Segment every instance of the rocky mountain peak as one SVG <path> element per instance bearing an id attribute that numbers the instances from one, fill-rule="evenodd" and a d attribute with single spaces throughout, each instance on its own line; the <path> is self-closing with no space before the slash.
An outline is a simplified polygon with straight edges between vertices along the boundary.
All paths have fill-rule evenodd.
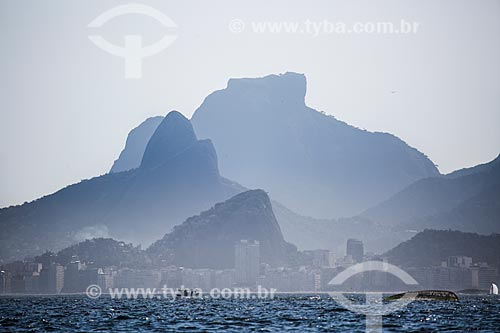
<path id="1" fill-rule="evenodd" d="M 244 239 L 260 241 L 261 262 L 277 265 L 282 264 L 291 246 L 284 241 L 279 225 L 273 212 L 271 202 L 266 192 L 259 190 L 251 190 L 238 194 L 223 202 L 216 204 L 213 208 L 198 215 L 189 218 L 183 223 L 175 227 L 171 233 L 165 235 L 163 239 L 153 244 L 148 251 L 158 257 L 163 258 L 177 265 L 196 268 L 232 268 L 234 264 L 234 247 L 237 242 Z"/>
<path id="2" fill-rule="evenodd" d="M 141 168 L 153 168 L 159 166 L 173 157 L 174 157 L 188 148 L 193 144 L 197 142 L 197 138 L 192 125 L 189 120 L 180 113 L 176 111 L 171 111 L 163 120 L 153 134 L 147 145 L 142 159 Z"/>
<path id="3" fill-rule="evenodd" d="M 227 87 L 227 93 L 239 95 L 246 99 L 267 97 L 268 101 L 272 103 L 277 103 L 286 105 L 293 104 L 305 105 L 306 86 L 307 86 L 305 75 L 292 72 L 287 72 L 283 74 L 276 75 L 274 74 L 259 78 L 251 78 L 229 79 Z"/>

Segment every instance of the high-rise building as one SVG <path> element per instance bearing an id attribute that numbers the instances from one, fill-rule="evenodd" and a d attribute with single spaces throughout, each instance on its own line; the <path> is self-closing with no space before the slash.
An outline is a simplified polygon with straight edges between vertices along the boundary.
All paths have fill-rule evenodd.
<path id="1" fill-rule="evenodd" d="M 104 292 L 108 292 L 111 287 L 112 289 L 113 285 L 113 276 L 112 276 L 110 271 L 107 272 L 101 268 L 99 268 L 97 274 L 97 284 L 101 289 Z"/>
<path id="2" fill-rule="evenodd" d="M 332 251 L 328 250 L 320 249 L 316 249 L 318 250 L 312 250 L 304 251 L 304 253 L 308 254 L 312 259 L 312 265 L 315 267 L 334 267 L 335 265 L 335 255 Z"/>
<path id="3" fill-rule="evenodd" d="M 236 282 L 239 284 L 251 285 L 255 284 L 256 280 L 259 275 L 260 267 L 260 245 L 259 241 L 245 240 L 240 240 L 235 247 L 235 274 Z"/>
<path id="4" fill-rule="evenodd" d="M 49 264 L 48 267 L 44 266 L 40 273 L 40 291 L 43 293 L 56 294 L 60 293 L 63 287 L 64 281 L 64 269 L 61 265 L 57 264 Z"/>
<path id="5" fill-rule="evenodd" d="M 27 293 L 35 294 L 40 292 L 39 283 L 39 281 L 40 273 L 35 271 L 30 274 L 25 276 L 25 288 Z"/>
<path id="6" fill-rule="evenodd" d="M 354 261 L 358 263 L 363 261 L 364 253 L 364 247 L 362 241 L 355 239 L 348 239 L 347 243 L 346 254 L 347 256 L 351 256 Z"/>
<path id="7" fill-rule="evenodd" d="M 451 267 L 468 268 L 472 265 L 472 259 L 471 257 L 463 256 L 451 256 L 447 258 L 447 267 Z"/>
<path id="8" fill-rule="evenodd" d="M 0 294 L 9 293 L 11 292 L 11 276 L 9 272 L 2 270 L 0 272 Z"/>
<path id="9" fill-rule="evenodd" d="M 63 292 L 68 293 L 72 293 L 81 292 L 85 290 L 81 283 L 80 275 L 81 271 L 84 267 L 80 261 L 72 261 L 66 266 L 64 282 Z"/>
<path id="10" fill-rule="evenodd" d="M 499 275 L 498 269 L 490 266 L 485 263 L 480 263 L 472 268 L 472 284 L 473 288 L 478 289 L 488 290 L 492 282 L 498 282 Z"/>

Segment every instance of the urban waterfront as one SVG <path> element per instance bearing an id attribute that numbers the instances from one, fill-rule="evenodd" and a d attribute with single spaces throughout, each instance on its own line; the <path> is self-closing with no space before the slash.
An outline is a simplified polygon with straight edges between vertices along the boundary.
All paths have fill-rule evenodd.
<path id="1" fill-rule="evenodd" d="M 345 309 L 328 295 L 292 295 L 280 294 L 271 299 L 215 299 L 211 298 L 175 299 L 112 299 L 106 295 L 92 300 L 84 295 L 30 296 L 0 296 L 0 332 L 38 332 L 49 331 L 82 332 L 98 331 L 103 332 L 151 332 L 155 331 L 168 332 L 178 331 L 193 332 L 248 332 L 252 331 L 269 332 L 340 332 L 351 331 L 362 332 L 365 328 L 365 317 Z M 445 330 L 449 332 L 490 332 L 497 331 L 500 320 L 500 297 L 491 295 L 459 295 L 460 302 L 443 302 L 415 301 L 403 309 L 383 318 L 384 332 L 439 332 Z M 361 300 L 362 296 L 354 295 L 350 297 Z"/>
<path id="2" fill-rule="evenodd" d="M 364 253 L 363 243 L 354 239 L 348 239 L 345 256 L 338 256 L 330 250 L 314 250 L 302 252 L 302 263 L 285 266 L 272 266 L 261 261 L 259 241 L 241 240 L 235 243 L 233 265 L 222 269 L 198 268 L 164 265 L 160 262 L 144 262 L 131 261 L 127 264 L 116 260 L 110 260 L 117 265 L 106 264 L 100 252 L 91 261 L 84 252 L 81 257 L 74 255 L 68 258 L 48 252 L 36 258 L 0 265 L 0 294 L 56 294 L 83 293 L 91 286 L 97 286 L 104 294 L 114 290 L 139 288 L 158 291 L 162 288 L 183 288 L 200 289 L 205 292 L 215 288 L 220 289 L 245 288 L 254 292 L 260 287 L 279 292 L 317 292 L 340 291 L 361 292 L 365 291 L 388 292 L 425 289 L 443 289 L 458 292 L 464 291 L 487 292 L 493 282 L 499 284 L 498 264 L 491 265 L 466 256 L 450 256 L 439 265 L 418 267 L 401 267 L 417 281 L 415 285 L 408 285 L 382 267 L 379 271 L 371 269 L 357 273 L 339 286 L 334 286 L 330 283 L 334 277 L 356 264 L 372 261 L 390 264 L 385 256 Z M 111 243 L 128 251 L 134 247 L 125 243 L 102 239 L 95 239 L 82 243 L 86 248 L 91 246 L 100 249 Z"/>

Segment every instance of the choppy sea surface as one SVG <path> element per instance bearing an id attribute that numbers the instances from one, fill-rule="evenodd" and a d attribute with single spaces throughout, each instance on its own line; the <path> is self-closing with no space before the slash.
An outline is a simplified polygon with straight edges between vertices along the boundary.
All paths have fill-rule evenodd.
<path id="1" fill-rule="evenodd" d="M 272 299 L 217 299 L 209 298 L 197 299 L 111 299 L 108 295 L 97 299 L 91 299 L 83 295 L 66 295 L 64 296 L 8 296 L 0 297 L 0 332 L 240 332 L 365 332 L 365 316 L 347 310 L 327 295 L 277 295 Z M 383 318 L 383 332 L 500 332 L 500 297 L 487 295 L 475 296 L 460 295 L 460 302 L 445 302 L 415 301 L 404 308 Z"/>

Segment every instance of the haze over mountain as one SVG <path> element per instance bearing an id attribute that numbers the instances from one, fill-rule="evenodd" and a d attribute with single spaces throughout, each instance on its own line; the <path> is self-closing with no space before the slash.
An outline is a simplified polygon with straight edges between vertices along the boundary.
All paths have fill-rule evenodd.
<path id="1" fill-rule="evenodd" d="M 391 134 L 370 132 L 353 127 L 332 117 L 305 106 L 306 79 L 303 74 L 287 73 L 282 75 L 271 75 L 261 78 L 230 79 L 225 89 L 211 93 L 193 115 L 192 122 L 198 135 L 212 140 L 218 152 L 220 169 L 223 175 L 249 188 L 261 188 L 269 191 L 271 197 L 302 215 L 327 218 L 353 215 L 381 201 L 419 179 L 439 175 L 438 170 L 426 156 Z"/>
<path id="2" fill-rule="evenodd" d="M 286 240 L 291 242 L 302 250 L 307 249 L 330 249 L 340 254 L 345 252 L 346 239 L 355 238 L 363 241 L 366 251 L 371 252 L 381 253 L 412 237 L 416 233 L 412 231 L 398 229 L 378 223 L 364 217 L 358 216 L 347 218 L 325 219 L 318 219 L 304 216 L 297 214 L 278 202 L 272 201 L 273 210 Z"/>
<path id="3" fill-rule="evenodd" d="M 221 174 L 249 188 L 262 188 L 270 192 L 271 197 L 298 213 L 308 216 L 328 218 L 353 215 L 382 201 L 418 179 L 439 175 L 438 170 L 426 156 L 391 134 L 364 131 L 305 106 L 306 79 L 303 74 L 287 73 L 282 75 L 270 75 L 262 78 L 229 80 L 227 88 L 213 93 L 207 97 L 191 118 L 198 136 L 212 140 L 218 152 Z M 128 167 L 136 167 L 132 162 Z"/>
<path id="4" fill-rule="evenodd" d="M 275 266 L 289 264 L 297 264 L 299 260 L 306 260 L 306 256 L 298 252 L 295 246 L 285 241 L 281 232 L 280 227 L 274 215 L 270 199 L 263 190 L 249 190 L 236 195 L 223 202 L 217 203 L 210 209 L 187 219 L 182 224 L 175 226 L 172 232 L 166 234 L 151 245 L 147 250 L 143 250 L 139 247 L 109 238 L 96 238 L 77 243 L 55 253 L 47 251 L 33 259 L 37 262 L 56 262 L 65 266 L 75 259 L 96 267 L 111 266 L 135 268 L 165 267 L 174 264 L 181 267 L 200 268 L 233 268 L 235 263 L 234 250 L 236 243 L 243 239 L 250 240 L 258 240 L 260 244 L 260 261 Z"/>
<path id="5" fill-rule="evenodd" d="M 99 176 L 67 187 L 53 194 L 23 205 L 0 209 L 0 253 L 2 258 L 21 258 L 25 256 L 37 254 L 46 249 L 57 250 L 87 238 L 110 236 L 114 238 L 146 244 L 156 240 L 174 225 L 180 223 L 187 218 L 239 192 L 238 188 L 232 183 L 219 175 L 215 150 L 210 140 L 198 140 L 188 119 L 179 113 L 174 111 L 169 113 L 155 131 L 148 143 L 140 167 L 133 170 Z"/>
<path id="6" fill-rule="evenodd" d="M 160 116 L 156 117 L 152 117 L 147 119 L 138 126 L 131 130 L 127 138 L 125 146 L 117 160 L 116 159 L 110 171 L 111 172 L 118 172 L 131 170 L 140 166 L 145 149 L 151 137 L 159 125 L 162 121 L 164 117 Z"/>
<path id="7" fill-rule="evenodd" d="M 425 179 L 416 182 L 382 203 L 364 212 L 363 216 L 383 224 L 419 230 L 426 228 L 446 229 L 450 228 L 468 231 L 485 233 L 500 232 L 500 224 L 498 218 L 500 214 L 500 157 L 497 157 L 494 161 L 471 168 L 460 170 L 445 176 Z"/>
<path id="8" fill-rule="evenodd" d="M 441 176 L 428 158 L 396 137 L 385 133 L 373 133 L 358 129 L 307 107 L 304 101 L 306 90 L 305 77 L 295 72 L 261 78 L 230 80 L 226 89 L 215 92 L 206 98 L 193 117 L 197 132 L 214 138 L 220 157 L 224 176 L 228 175 L 241 185 L 220 175 L 217 154 L 211 140 L 199 140 L 190 121 L 177 112 L 146 120 L 129 134 L 126 145 L 109 174 L 82 181 L 30 203 L 0 210 L 0 259 L 17 258 L 37 254 L 46 249 L 57 250 L 88 238 L 110 237 L 147 245 L 187 218 L 250 188 L 262 188 L 270 193 L 275 216 L 286 239 L 303 249 L 326 248 L 337 250 L 345 245 L 345 239 L 354 237 L 362 239 L 370 251 L 383 251 L 413 235 L 408 229 L 422 230 L 426 227 L 451 228 L 481 232 L 498 231 L 500 172 L 498 159 L 490 163 Z M 375 207 L 359 216 L 355 215 L 370 205 Z M 351 218 L 333 218 L 337 216 L 353 214 Z M 306 215 L 328 217 L 311 218 Z M 392 195 L 390 199 L 375 205 Z"/>
<path id="9" fill-rule="evenodd" d="M 285 242 L 279 225 L 274 215 L 270 199 L 263 190 L 251 190 L 239 194 L 221 203 L 217 203 L 213 208 L 198 215 L 189 218 L 160 240 L 156 242 L 148 249 L 148 253 L 152 254 L 165 262 L 181 266 L 196 268 L 212 268 L 217 269 L 234 267 L 234 249 L 236 242 L 243 239 L 260 241 L 260 249 L 261 261 L 273 265 L 283 265 L 289 252 L 297 252 L 294 246 Z"/>

